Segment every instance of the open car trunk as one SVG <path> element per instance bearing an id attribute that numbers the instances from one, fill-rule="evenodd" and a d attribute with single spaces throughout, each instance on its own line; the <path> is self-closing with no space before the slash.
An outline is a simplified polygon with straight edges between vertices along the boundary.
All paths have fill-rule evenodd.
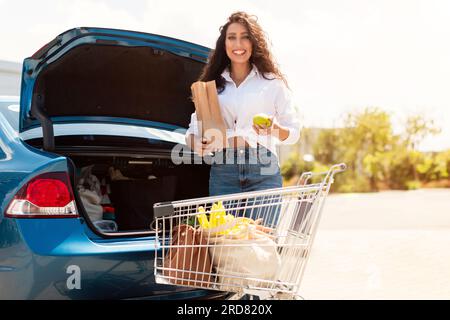
<path id="1" fill-rule="evenodd" d="M 86 141 L 84 136 L 67 136 L 56 138 L 57 146 L 55 153 L 66 157 L 71 168 L 73 189 L 79 211 L 88 221 L 92 229 L 98 233 L 106 235 L 121 236 L 131 233 L 133 237 L 139 233 L 143 235 L 151 233 L 153 228 L 153 205 L 158 202 L 162 202 L 187 199 L 208 196 L 210 166 L 206 164 L 194 164 L 193 158 L 190 164 L 174 164 L 171 158 L 172 143 L 150 143 L 145 139 L 113 136 L 89 137 L 93 140 Z M 42 146 L 42 138 L 27 140 L 29 145 L 39 148 Z"/>
<path id="2" fill-rule="evenodd" d="M 105 206 L 112 208 L 103 211 L 102 220 L 113 219 L 116 223 L 119 231 L 148 231 L 152 229 L 153 213 L 153 203 L 193 198 L 208 195 L 208 185 L 209 171 L 206 166 L 192 165 L 173 165 L 169 159 L 159 158 L 144 159 L 118 155 L 116 156 L 70 156 L 77 169 L 77 191 L 81 197 L 83 188 L 82 183 L 87 181 L 82 175 L 82 171 L 90 171 L 90 174 L 98 179 L 101 185 L 101 190 L 104 194 L 106 199 Z M 86 211 L 92 222 L 92 214 Z M 86 202 L 82 200 L 83 205 Z"/>
<path id="3" fill-rule="evenodd" d="M 86 218 L 90 220 L 97 230 L 101 232 L 147 232 L 153 230 L 153 203 L 208 196 L 209 170 L 209 165 L 188 164 L 174 165 L 169 156 L 155 155 L 150 152 L 146 155 L 121 154 L 93 155 L 83 152 L 71 151 L 67 156 L 75 166 L 74 190 L 77 194 L 78 202 L 78 207 L 83 206 Z M 92 193 L 98 194 L 97 200 L 92 200 Z"/>

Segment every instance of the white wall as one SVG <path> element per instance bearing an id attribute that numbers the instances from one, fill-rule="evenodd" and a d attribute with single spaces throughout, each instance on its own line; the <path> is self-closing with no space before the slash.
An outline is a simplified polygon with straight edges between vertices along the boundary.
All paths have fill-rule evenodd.
<path id="1" fill-rule="evenodd" d="M 20 87 L 21 73 L 22 65 L 19 63 L 0 60 L 0 95 L 19 96 L 20 94 Z"/>

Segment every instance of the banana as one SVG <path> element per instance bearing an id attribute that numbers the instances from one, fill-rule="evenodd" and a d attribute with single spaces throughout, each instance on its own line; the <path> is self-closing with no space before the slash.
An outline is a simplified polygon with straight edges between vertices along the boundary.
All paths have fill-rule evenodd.
<path id="1" fill-rule="evenodd" d="M 211 209 L 210 214 L 209 224 L 210 228 L 214 228 L 218 226 L 218 218 L 217 220 L 218 214 L 217 205 L 218 204 L 214 203 Z"/>
<path id="2" fill-rule="evenodd" d="M 205 210 L 201 205 L 198 209 L 199 215 L 198 213 L 197 218 L 202 229 L 206 229 L 210 228 L 210 227 L 209 223 L 208 218 L 205 213 Z"/>
<path id="3" fill-rule="evenodd" d="M 202 229 L 209 229 L 217 227 L 224 224 L 232 222 L 236 219 L 232 214 L 227 214 L 226 209 L 221 201 L 213 204 L 209 213 L 206 212 L 203 206 L 198 207 L 198 211 L 197 218 Z M 246 217 L 240 217 L 235 226 L 226 230 L 216 233 L 219 235 L 225 235 L 238 238 L 242 238 L 247 232 L 249 226 L 257 224 L 254 220 Z M 207 215 L 207 214 L 209 214 L 209 220 Z"/>

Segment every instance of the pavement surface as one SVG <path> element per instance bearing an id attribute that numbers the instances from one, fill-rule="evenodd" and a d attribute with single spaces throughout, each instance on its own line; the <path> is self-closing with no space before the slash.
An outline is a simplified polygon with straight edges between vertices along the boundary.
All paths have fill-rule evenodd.
<path id="1" fill-rule="evenodd" d="M 330 194 L 326 201 L 317 233 L 312 248 L 311 254 L 302 281 L 300 293 L 303 298 L 310 300 L 320 299 L 327 300 L 376 300 L 383 299 L 392 300 L 403 299 L 407 300 L 450 299 L 450 189 L 422 189 L 413 191 L 392 191 L 362 194 Z"/>

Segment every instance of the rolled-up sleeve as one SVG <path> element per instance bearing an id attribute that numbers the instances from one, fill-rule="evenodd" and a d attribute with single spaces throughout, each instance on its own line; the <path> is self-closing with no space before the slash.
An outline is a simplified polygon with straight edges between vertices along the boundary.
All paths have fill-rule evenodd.
<path id="1" fill-rule="evenodd" d="M 191 118 L 189 126 L 186 132 L 186 136 L 190 135 L 191 134 L 198 136 L 199 135 L 198 122 L 196 112 L 195 112 L 191 114 Z"/>
<path id="2" fill-rule="evenodd" d="M 281 125 L 289 130 L 289 134 L 287 138 L 279 143 L 283 144 L 295 144 L 299 140 L 301 128 L 298 111 L 295 107 L 293 101 L 291 92 L 286 86 L 282 80 L 278 80 L 277 88 L 275 98 L 276 118 Z"/>

